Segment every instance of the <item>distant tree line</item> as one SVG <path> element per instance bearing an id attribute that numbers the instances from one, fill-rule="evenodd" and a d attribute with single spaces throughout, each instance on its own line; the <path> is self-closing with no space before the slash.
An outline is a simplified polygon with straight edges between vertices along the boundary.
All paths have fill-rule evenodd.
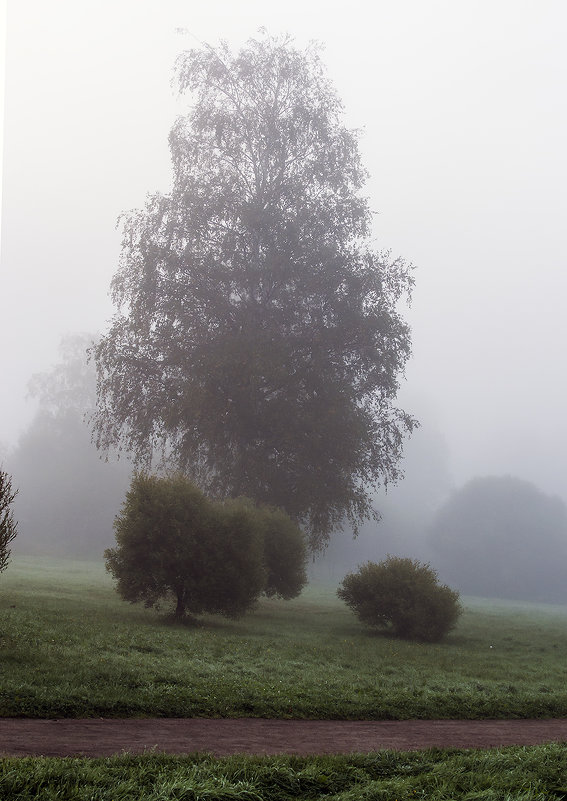
<path id="1" fill-rule="evenodd" d="M 433 560 L 443 578 L 466 594 L 488 597 L 518 599 L 563 603 L 567 602 L 567 508 L 561 499 L 547 495 L 529 482 L 509 476 L 475 478 L 454 493 L 438 512 L 428 532 Z"/>
<path id="2" fill-rule="evenodd" d="M 5 461 L 20 490 L 14 505 L 19 523 L 18 549 L 27 553 L 62 554 L 78 557 L 101 556 L 105 548 L 112 544 L 112 526 L 129 484 L 132 468 L 126 458 L 117 462 L 116 455 L 109 454 L 107 462 L 101 458 L 92 442 L 88 418 L 93 411 L 96 400 L 96 376 L 94 365 L 88 361 L 87 350 L 96 337 L 88 334 L 73 334 L 63 338 L 60 348 L 60 359 L 50 370 L 33 376 L 29 383 L 29 395 L 38 402 L 38 410 L 30 425 Z"/>

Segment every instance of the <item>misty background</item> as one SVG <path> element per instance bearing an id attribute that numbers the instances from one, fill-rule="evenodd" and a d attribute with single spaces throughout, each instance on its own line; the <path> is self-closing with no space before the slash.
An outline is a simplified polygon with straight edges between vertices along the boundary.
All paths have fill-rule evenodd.
<path id="1" fill-rule="evenodd" d="M 0 277 L 1 400 L 0 459 L 19 487 L 20 547 L 45 552 L 56 546 L 88 553 L 96 529 L 96 554 L 112 542 L 112 523 L 128 480 L 128 466 L 99 461 L 80 422 L 86 398 L 62 409 L 29 380 L 39 373 L 45 382 L 74 361 L 64 343 L 103 332 L 113 311 L 107 291 L 118 262 L 120 237 L 116 222 L 120 212 L 143 206 L 147 193 L 170 188 L 168 133 L 176 115 L 186 108 L 170 87 L 174 60 L 182 50 L 224 39 L 236 48 L 263 26 L 272 34 L 289 32 L 301 47 L 314 39 L 324 43 L 322 58 L 344 104 L 346 125 L 362 130 L 361 152 L 370 176 L 366 189 L 375 213 L 376 244 L 414 263 L 416 283 L 412 305 L 404 312 L 412 327 L 413 353 L 400 394 L 400 405 L 422 422 L 406 448 L 405 481 L 378 497 L 383 523 L 366 526 L 354 547 L 349 535 L 334 540 L 318 569 L 340 579 L 344 568 L 389 552 L 432 560 L 444 575 L 466 587 L 466 577 L 453 574 L 439 551 L 440 510 L 476 477 L 514 477 L 518 494 L 543 512 L 528 522 L 532 541 L 550 557 L 537 574 L 544 576 L 551 562 L 567 565 L 563 504 L 567 502 L 567 436 L 564 346 L 567 340 L 565 226 L 567 208 L 566 5 L 559 0 L 519 0 L 356 2 L 340 7 L 316 0 L 269 5 L 255 0 L 198 3 L 179 0 L 56 0 L 11 0 L 0 4 L 0 47 L 5 47 L 5 76 Z M 527 538 L 514 538 L 516 520 L 501 562 Z M 454 538 L 475 536 L 455 524 Z M 531 550 L 525 545 L 521 564 L 529 563 Z M 497 494 L 511 488 L 497 483 Z"/>

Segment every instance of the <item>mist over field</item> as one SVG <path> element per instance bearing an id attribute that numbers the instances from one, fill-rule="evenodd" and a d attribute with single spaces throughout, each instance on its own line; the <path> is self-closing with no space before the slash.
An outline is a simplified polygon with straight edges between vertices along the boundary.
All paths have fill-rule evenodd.
<path id="1" fill-rule="evenodd" d="M 467 593 L 567 603 L 560 575 L 567 570 L 567 462 L 566 381 L 563 368 L 567 323 L 564 307 L 567 285 L 564 226 L 567 212 L 567 114 L 564 101 L 567 61 L 564 44 L 567 9 L 560 0 L 457 4 L 448 0 L 354 3 L 336 10 L 321 2 L 274 4 L 214 0 L 204 7 L 179 0 L 130 0 L 91 2 L 16 0 L 0 5 L 0 25 L 5 27 L 5 75 L 0 280 L 2 362 L 0 464 L 14 475 L 20 532 L 15 551 L 99 556 L 113 542 L 112 523 L 127 489 L 131 467 L 126 459 L 100 459 L 83 418 L 94 409 L 93 377 L 82 375 L 77 354 L 108 329 L 113 307 L 108 292 L 120 255 L 119 214 L 143 206 L 148 193 L 168 190 L 172 180 L 167 137 L 177 116 L 187 110 L 189 98 L 177 98 L 171 85 L 173 65 L 180 51 L 225 40 L 236 49 L 264 25 L 271 34 L 289 33 L 302 48 L 312 39 L 323 43 L 322 59 L 344 105 L 346 126 L 362 130 L 360 149 L 370 177 L 365 190 L 374 213 L 373 234 L 377 246 L 415 265 L 412 304 L 400 307 L 412 330 L 412 349 L 397 403 L 421 422 L 404 448 L 404 479 L 375 496 L 382 521 L 366 523 L 354 543 L 348 529 L 333 536 L 326 553 L 312 565 L 312 575 L 337 580 L 366 559 L 377 560 L 390 553 L 432 562 L 441 578 Z"/>

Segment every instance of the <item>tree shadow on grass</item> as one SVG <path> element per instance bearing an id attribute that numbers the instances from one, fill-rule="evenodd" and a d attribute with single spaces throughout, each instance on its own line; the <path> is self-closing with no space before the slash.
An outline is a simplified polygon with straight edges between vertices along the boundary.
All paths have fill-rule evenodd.
<path id="1" fill-rule="evenodd" d="M 178 616 L 173 613 L 160 614 L 158 619 L 163 625 L 174 628 L 191 629 L 195 629 L 204 628 L 206 625 L 204 621 L 188 613 L 187 613 L 182 616 Z"/>

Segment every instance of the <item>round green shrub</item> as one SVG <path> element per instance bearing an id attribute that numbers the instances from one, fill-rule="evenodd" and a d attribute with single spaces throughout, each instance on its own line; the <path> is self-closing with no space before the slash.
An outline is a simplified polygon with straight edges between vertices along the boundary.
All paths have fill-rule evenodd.
<path id="1" fill-rule="evenodd" d="M 285 600 L 289 600 L 298 596 L 307 582 L 306 566 L 307 550 L 305 535 L 299 527 L 284 510 L 272 506 L 258 505 L 248 498 L 242 497 L 235 499 L 229 499 L 218 505 L 223 509 L 228 510 L 241 507 L 247 511 L 249 518 L 249 525 L 254 528 L 263 545 L 263 559 L 265 574 L 264 595 L 270 598 L 276 597 Z"/>
<path id="2" fill-rule="evenodd" d="M 202 492 L 182 475 L 159 477 L 139 473 L 134 476 L 120 515 L 115 519 L 116 547 L 105 551 L 106 567 L 116 580 L 116 589 L 122 598 L 133 603 L 142 602 L 148 607 L 156 606 L 162 599 L 172 597 L 175 601 L 175 616 L 181 619 L 185 614 L 216 613 L 229 617 L 239 617 L 254 605 L 265 586 L 266 574 L 261 533 L 253 522 L 247 504 L 237 502 L 227 505 L 212 503 Z"/>
<path id="3" fill-rule="evenodd" d="M 434 642 L 441 640 L 455 625 L 462 610 L 459 600 L 459 593 L 445 585 L 439 585 L 436 571 L 427 564 L 407 558 L 389 556 L 380 563 L 369 562 L 359 567 L 357 572 L 346 575 L 336 593 L 355 613 L 363 623 L 390 631 L 394 635 L 404 639 Z"/>
<path id="4" fill-rule="evenodd" d="M 148 607 L 157 606 L 164 598 L 175 600 L 175 616 L 180 619 L 186 614 L 217 613 L 234 619 L 253 607 L 261 594 L 289 599 L 298 595 L 306 582 L 305 564 L 306 552 L 304 537 L 301 531 L 285 512 L 271 507 L 256 507 L 249 499 L 243 498 L 214 503 L 183 475 L 159 477 L 137 472 L 133 478 L 121 512 L 115 520 L 116 547 L 105 551 L 106 568 L 116 580 L 116 589 L 122 598 L 133 603 L 142 602 Z"/>
<path id="5" fill-rule="evenodd" d="M 301 530 L 293 520 L 281 509 L 263 506 L 257 509 L 263 534 L 264 550 L 264 558 L 267 574 L 264 594 L 268 597 L 276 597 L 287 600 L 297 597 L 307 582 L 306 567 L 307 553 L 305 537 Z"/>

